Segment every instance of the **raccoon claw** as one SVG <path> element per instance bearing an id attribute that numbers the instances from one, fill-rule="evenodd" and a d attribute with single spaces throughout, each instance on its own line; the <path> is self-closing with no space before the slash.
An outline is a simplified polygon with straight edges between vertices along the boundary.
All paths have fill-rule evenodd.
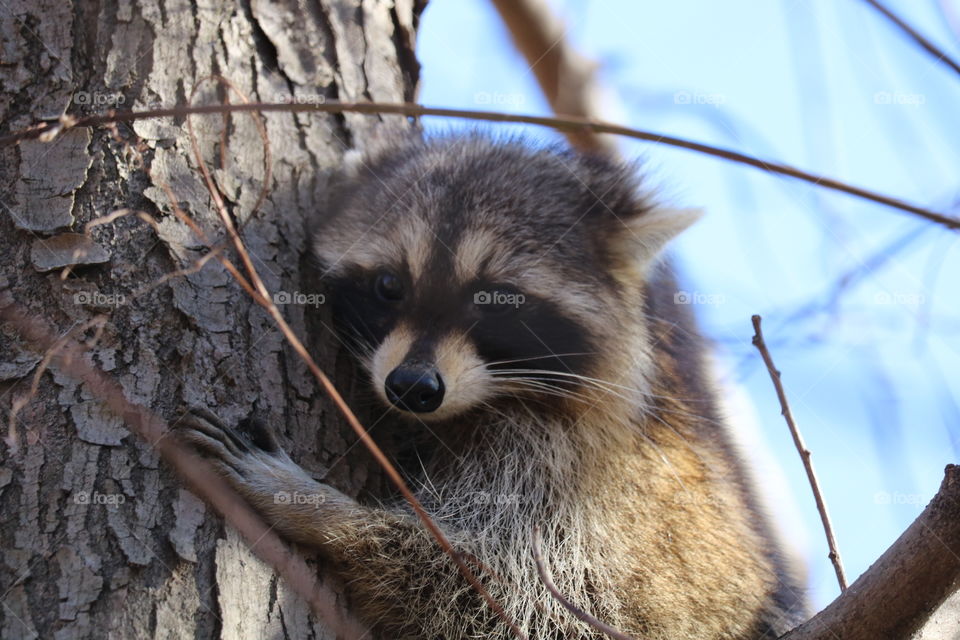
<path id="1" fill-rule="evenodd" d="M 259 458 L 282 456 L 283 452 L 271 430 L 259 420 L 247 419 L 240 422 L 236 428 L 227 427 L 214 413 L 202 408 L 192 408 L 174 425 L 178 434 L 204 457 L 211 460 L 218 469 L 235 481 L 242 481 L 246 476 L 254 459 Z"/>

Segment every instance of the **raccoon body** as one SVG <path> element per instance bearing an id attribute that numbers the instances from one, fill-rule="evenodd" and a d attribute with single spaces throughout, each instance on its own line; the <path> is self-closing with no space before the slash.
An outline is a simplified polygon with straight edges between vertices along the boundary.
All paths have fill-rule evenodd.
<path id="1" fill-rule="evenodd" d="M 806 613 L 801 590 L 752 494 L 742 463 L 723 427 L 703 360 L 704 350 L 686 306 L 674 304 L 675 282 L 660 250 L 694 220 L 693 214 L 661 209 L 645 198 L 632 168 L 599 158 L 476 135 L 397 144 L 366 161 L 338 190 L 329 211 L 318 219 L 314 244 L 339 327 L 382 404 L 437 440 L 432 455 L 422 461 L 419 498 L 516 624 L 532 638 L 605 637 L 574 618 L 547 593 L 534 570 L 530 540 L 534 525 L 542 531 L 544 556 L 558 587 L 570 600 L 599 619 L 638 638 L 772 638 L 794 626 Z M 277 529 L 292 539 L 318 548 L 345 577 L 351 605 L 386 638 L 511 638 L 404 504 L 369 508 L 310 478 L 263 434 L 252 439 L 196 417 L 186 431 Z M 276 491 L 323 492 L 321 505 L 274 504 Z M 215 429 L 240 445 L 225 448 Z"/>

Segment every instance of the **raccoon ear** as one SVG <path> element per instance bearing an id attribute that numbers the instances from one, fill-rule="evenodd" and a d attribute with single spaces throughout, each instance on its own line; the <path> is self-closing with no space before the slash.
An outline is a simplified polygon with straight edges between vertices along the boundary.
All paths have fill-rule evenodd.
<path id="1" fill-rule="evenodd" d="M 669 241 L 697 221 L 703 214 L 703 210 L 698 208 L 654 208 L 639 213 L 628 219 L 622 218 L 615 222 L 612 231 L 612 237 L 608 238 L 608 249 L 622 266 L 638 266 L 644 269 L 657 258 Z"/>

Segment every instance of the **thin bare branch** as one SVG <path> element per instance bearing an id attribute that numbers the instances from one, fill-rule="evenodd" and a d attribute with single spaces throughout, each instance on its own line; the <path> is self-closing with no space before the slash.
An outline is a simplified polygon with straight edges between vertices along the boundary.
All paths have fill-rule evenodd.
<path id="1" fill-rule="evenodd" d="M 544 561 L 541 549 L 542 545 L 541 534 L 539 526 L 535 525 L 532 532 L 532 552 L 540 580 L 556 600 L 576 617 L 590 626 L 617 640 L 635 640 L 634 638 L 598 620 L 569 601 L 559 590 L 554 583 L 550 572 Z"/>
<path id="2" fill-rule="evenodd" d="M 212 506 L 244 537 L 252 551 L 281 575 L 296 593 L 305 599 L 336 635 L 359 640 L 370 636 L 365 627 L 339 609 L 335 592 L 317 582 L 313 572 L 299 555 L 291 551 L 230 486 L 210 466 L 207 462 L 182 443 L 161 418 L 143 407 L 129 402 L 120 386 L 88 363 L 84 348 L 71 338 L 59 339 L 44 320 L 32 316 L 13 300 L 8 291 L 0 290 L 0 319 L 8 323 L 37 350 L 46 354 L 61 372 L 81 382 L 116 415 L 121 416 L 130 429 L 155 448 L 162 459 L 190 484 L 194 492 Z"/>
<path id="3" fill-rule="evenodd" d="M 97 334 L 93 342 L 98 341 L 106 321 L 105 316 L 98 315 L 83 324 L 73 327 L 63 336 L 59 338 L 49 347 L 35 370 L 30 386 L 27 391 L 11 401 L 8 424 L 8 433 L 5 442 L 12 453 L 16 454 L 20 451 L 19 440 L 16 433 L 16 424 L 19 413 L 35 396 L 38 390 L 41 379 L 60 350 L 75 336 L 82 334 L 92 327 L 97 327 Z"/>
<path id="4" fill-rule="evenodd" d="M 550 117 L 428 107 L 406 103 L 396 104 L 365 102 L 355 103 L 340 103 L 331 101 L 323 104 L 257 103 L 252 104 L 208 105 L 149 110 L 138 112 L 123 112 L 111 111 L 106 114 L 83 117 L 64 116 L 55 122 L 44 122 L 0 138 L 0 146 L 14 144 L 26 139 L 51 140 L 67 129 L 79 126 L 95 126 L 122 121 L 126 122 L 146 118 L 249 111 L 332 112 L 350 112 L 368 114 L 396 114 L 416 117 L 433 116 L 449 117 L 496 122 L 522 123 L 553 128 L 563 131 L 572 129 L 614 134 L 685 149 L 800 180 L 820 187 L 844 193 L 909 213 L 952 230 L 960 229 L 960 219 L 902 201 L 896 198 L 858 187 L 827 177 L 804 171 L 785 164 L 763 160 L 753 156 L 711 145 L 676 137 L 578 117 Z"/>
<path id="5" fill-rule="evenodd" d="M 945 52 L 912 27 L 901 18 L 877 0 L 865 0 L 865 2 L 886 18 L 902 31 L 924 50 L 935 57 L 936 61 L 946 65 L 959 75 L 960 73 L 960 65 Z"/>
<path id="6" fill-rule="evenodd" d="M 159 226 L 154 218 L 144 211 L 125 208 L 121 208 L 110 213 L 93 219 L 88 222 L 84 225 L 84 233 L 87 234 L 95 227 L 102 225 L 111 223 L 120 218 L 132 215 L 137 217 L 152 227 L 156 230 Z"/>
<path id="7" fill-rule="evenodd" d="M 841 592 L 847 588 L 847 582 L 828 512 L 811 459 L 811 453 L 806 446 L 793 417 L 780 377 L 780 371 L 776 369 L 770 353 L 765 343 L 761 328 L 761 315 L 752 315 L 752 321 L 755 333 L 751 341 L 761 355 L 774 385 L 781 407 L 781 411 L 792 435 L 796 447 L 800 455 L 814 495 L 829 547 L 829 557 L 834 567 Z"/>

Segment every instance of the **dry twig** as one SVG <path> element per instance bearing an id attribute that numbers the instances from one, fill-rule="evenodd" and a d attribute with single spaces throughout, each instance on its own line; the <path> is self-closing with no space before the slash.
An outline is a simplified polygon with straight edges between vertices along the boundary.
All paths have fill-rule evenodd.
<path id="1" fill-rule="evenodd" d="M 847 582 L 826 505 L 821 492 L 811 458 L 811 453 L 805 444 L 793 417 L 780 377 L 780 371 L 776 369 L 770 353 L 765 344 L 761 328 L 761 317 L 753 314 L 752 321 L 755 332 L 752 341 L 753 345 L 759 350 L 775 388 L 781 407 L 781 411 L 792 435 L 796 447 L 800 455 L 814 495 L 829 547 L 829 557 L 834 567 L 841 591 L 847 589 Z"/>
<path id="2" fill-rule="evenodd" d="M 901 18 L 877 0 L 864 0 L 868 4 L 890 21 L 923 49 L 935 57 L 937 61 L 949 67 L 958 74 L 960 74 L 960 65 L 946 53 L 913 28 Z"/>
<path id="3" fill-rule="evenodd" d="M 146 118 L 249 111 L 326 112 L 350 112 L 368 114 L 395 114 L 415 117 L 432 116 L 452 117 L 494 122 L 521 123 L 554 128 L 561 131 L 582 130 L 619 135 L 685 149 L 753 167 L 771 173 L 787 176 L 824 188 L 840 192 L 906 212 L 953 230 L 960 229 L 960 219 L 908 203 L 896 198 L 858 187 L 824 176 L 811 173 L 780 163 L 767 161 L 742 153 L 690 140 L 574 116 L 564 117 L 552 117 L 427 107 L 415 104 L 403 103 L 398 104 L 369 102 L 345 103 L 331 101 L 323 104 L 262 103 L 181 107 L 133 112 L 111 111 L 104 115 L 95 115 L 80 118 L 68 115 L 53 123 L 44 122 L 0 138 L 0 147 L 31 139 L 51 140 L 64 131 L 79 126 L 90 127 L 116 122 L 126 122 Z"/>
<path id="4" fill-rule="evenodd" d="M 97 333 L 90 342 L 94 344 L 99 341 L 106 320 L 104 316 L 97 315 L 84 323 L 74 327 L 50 345 L 34 372 L 30 386 L 26 392 L 12 399 L 8 422 L 8 431 L 5 442 L 11 453 L 15 455 L 20 451 L 20 442 L 16 432 L 16 424 L 19 413 L 37 394 L 41 378 L 61 349 L 72 341 L 74 337 L 81 335 L 92 327 L 96 327 Z M 3 282 L 0 282 L 0 296 L 3 295 Z M 4 304 L 0 298 L 0 305 Z"/>

